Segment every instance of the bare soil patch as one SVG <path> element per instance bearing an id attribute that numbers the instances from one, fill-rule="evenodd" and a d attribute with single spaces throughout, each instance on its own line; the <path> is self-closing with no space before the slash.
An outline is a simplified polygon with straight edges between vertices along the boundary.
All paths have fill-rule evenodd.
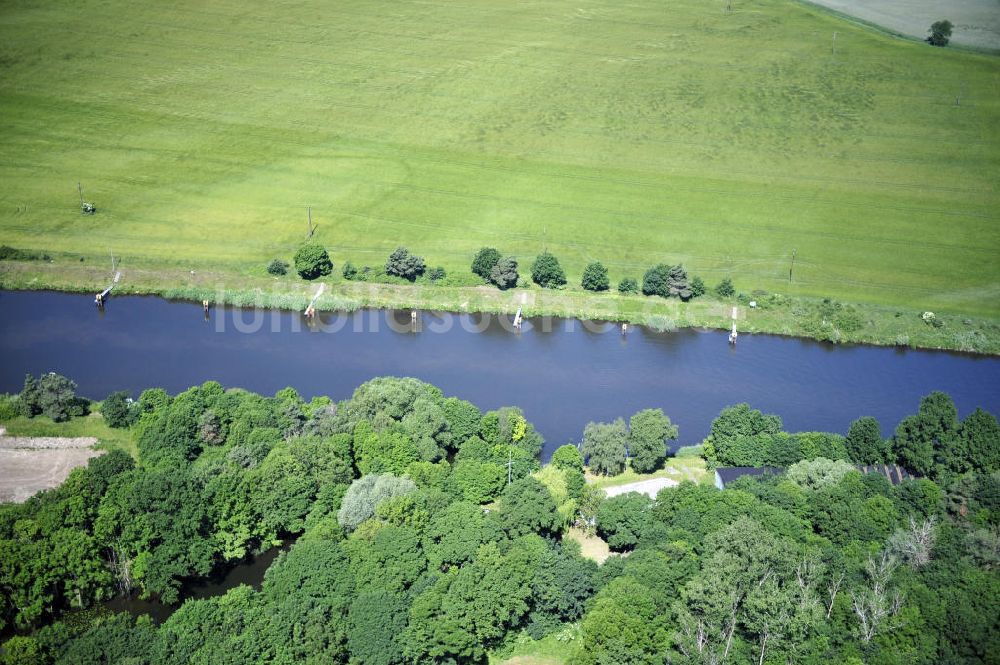
<path id="1" fill-rule="evenodd" d="M 580 544 L 581 548 L 581 555 L 587 558 L 591 559 L 599 564 L 603 564 L 611 555 L 610 549 L 605 541 L 595 535 L 588 535 L 583 530 L 574 527 L 567 530 L 564 537 L 574 540 Z"/>
<path id="2" fill-rule="evenodd" d="M 0 502 L 23 502 L 38 492 L 61 484 L 73 469 L 87 464 L 91 458 L 101 455 L 103 451 L 92 449 L 98 439 L 92 437 L 72 438 L 26 437 L 0 437 Z"/>
<path id="3" fill-rule="evenodd" d="M 630 492 L 639 492 L 655 499 L 658 492 L 665 487 L 672 487 L 680 484 L 676 481 L 668 478 L 654 478 L 652 479 L 621 485 L 609 487 L 604 490 L 609 498 Z"/>
<path id="4" fill-rule="evenodd" d="M 1000 3 L 996 0 L 807 0 L 808 2 L 834 10 L 886 28 L 893 31 L 922 39 L 926 38 L 931 24 L 937 21 L 947 19 L 953 23 L 952 44 L 995 49 L 1000 49 Z"/>

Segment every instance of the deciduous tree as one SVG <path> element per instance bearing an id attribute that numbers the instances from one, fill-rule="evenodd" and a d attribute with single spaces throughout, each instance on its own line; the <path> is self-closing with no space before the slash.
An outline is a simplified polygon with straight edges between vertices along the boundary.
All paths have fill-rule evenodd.
<path id="1" fill-rule="evenodd" d="M 599 262 L 594 262 L 587 265 L 583 273 L 581 285 L 585 290 L 598 292 L 608 290 L 610 284 L 608 274 L 607 268 Z"/>
<path id="2" fill-rule="evenodd" d="M 563 270 L 557 258 L 549 252 L 544 252 L 538 255 L 532 265 L 531 274 L 533 281 L 544 288 L 553 288 L 565 285 L 567 281 Z"/>
<path id="3" fill-rule="evenodd" d="M 628 433 L 624 421 L 620 418 L 610 423 L 590 423 L 585 427 L 581 451 L 590 468 L 596 472 L 605 475 L 616 475 L 624 470 L 627 452 Z"/>
<path id="4" fill-rule="evenodd" d="M 472 265 L 472 272 L 487 280 L 491 280 L 491 272 L 493 268 L 501 260 L 501 254 L 497 249 L 490 247 L 484 247 L 479 250 L 474 258 Z"/>
<path id="5" fill-rule="evenodd" d="M 661 467 L 666 456 L 668 440 L 675 440 L 678 435 L 678 429 L 663 412 L 662 409 L 645 409 L 632 416 L 629 422 L 628 450 L 632 468 L 639 473 L 649 473 Z"/>
<path id="6" fill-rule="evenodd" d="M 410 254 L 409 250 L 403 247 L 398 247 L 388 258 L 385 265 L 385 272 L 389 275 L 401 277 L 412 282 L 418 277 L 424 273 L 426 269 L 426 263 L 422 257 Z"/>
<path id="7" fill-rule="evenodd" d="M 294 263 L 297 273 L 304 279 L 311 280 L 322 276 L 329 275 L 332 271 L 333 265 L 325 248 L 317 244 L 306 244 L 297 251 L 294 257 Z"/>
<path id="8" fill-rule="evenodd" d="M 516 286 L 518 278 L 518 264 L 516 258 L 508 256 L 500 259 L 491 269 L 489 275 L 489 280 L 499 288 L 505 290 Z"/>
<path id="9" fill-rule="evenodd" d="M 889 452 L 887 444 L 881 434 L 881 427 L 875 418 L 868 416 L 853 421 L 844 442 L 850 457 L 857 464 L 867 465 L 883 463 L 888 461 Z"/>
<path id="10" fill-rule="evenodd" d="M 953 26 L 951 22 L 947 20 L 941 20 L 933 23 L 928 31 L 931 35 L 926 40 L 932 45 L 942 47 L 947 46 L 950 40 L 952 33 Z"/>

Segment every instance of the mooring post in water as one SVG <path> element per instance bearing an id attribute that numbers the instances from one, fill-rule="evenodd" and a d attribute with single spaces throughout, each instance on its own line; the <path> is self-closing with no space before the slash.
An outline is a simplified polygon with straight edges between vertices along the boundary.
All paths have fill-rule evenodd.
<path id="1" fill-rule="evenodd" d="M 315 308 L 315 304 L 323 292 L 325 288 L 325 284 L 320 284 L 317 291 L 308 305 L 304 313 L 307 318 L 311 318 L 315 317 L 316 310 Z"/>
<path id="2" fill-rule="evenodd" d="M 734 306 L 732 309 L 732 328 L 731 332 L 729 336 L 729 343 L 735 346 L 737 339 L 738 335 L 737 330 L 737 321 L 738 309 Z"/>
<path id="3" fill-rule="evenodd" d="M 98 293 L 95 297 L 95 304 L 96 304 L 98 308 L 102 308 L 104 303 L 104 297 L 103 293 Z"/>
<path id="4" fill-rule="evenodd" d="M 628 325 L 626 321 L 621 324 L 621 333 L 623 336 L 627 334 Z"/>
<path id="5" fill-rule="evenodd" d="M 418 314 L 416 310 L 411 310 L 411 332 L 420 332 L 420 320 Z"/>

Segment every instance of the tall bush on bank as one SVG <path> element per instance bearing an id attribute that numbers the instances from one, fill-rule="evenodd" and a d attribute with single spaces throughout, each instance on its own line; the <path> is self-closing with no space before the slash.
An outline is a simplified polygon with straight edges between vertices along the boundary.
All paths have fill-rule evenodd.
<path id="1" fill-rule="evenodd" d="M 471 268 L 472 272 L 485 280 L 491 280 L 491 271 L 501 259 L 501 254 L 497 249 L 490 247 L 484 247 L 479 250 L 474 258 Z"/>
<path id="2" fill-rule="evenodd" d="M 664 297 L 668 297 L 670 293 L 670 274 L 671 266 L 664 264 L 658 264 L 647 270 L 643 278 L 642 289 L 642 293 L 647 296 L 654 295 Z"/>
<path id="3" fill-rule="evenodd" d="M 564 272 L 557 258 L 549 252 L 544 252 L 537 256 L 532 266 L 531 275 L 534 282 L 545 288 L 554 288 L 565 285 L 567 282 Z"/>
<path id="4" fill-rule="evenodd" d="M 516 258 L 510 256 L 501 258 L 491 270 L 489 280 L 503 291 L 516 286 L 519 274 L 517 270 L 518 264 Z"/>
<path id="5" fill-rule="evenodd" d="M 289 264 L 281 259 L 275 258 L 267 264 L 267 272 L 274 276 L 282 276 L 286 274 Z"/>
<path id="6" fill-rule="evenodd" d="M 117 391 L 110 394 L 103 402 L 101 406 L 101 414 L 105 422 L 112 428 L 126 428 L 132 425 L 138 417 L 139 413 L 138 403 L 132 403 L 126 391 Z"/>
<path id="7" fill-rule="evenodd" d="M 633 278 L 623 278 L 618 285 L 618 291 L 623 294 L 637 294 L 639 291 L 639 286 L 637 280 Z"/>
<path id="8" fill-rule="evenodd" d="M 65 421 L 74 416 L 86 415 L 89 411 L 87 400 L 76 396 L 77 384 L 66 377 L 51 372 L 42 375 L 36 380 L 32 375 L 26 375 L 24 386 L 20 395 L 19 404 L 23 415 L 30 418 L 40 414 L 50 418 L 57 422 Z"/>
<path id="9" fill-rule="evenodd" d="M 426 264 L 423 257 L 411 254 L 405 247 L 399 247 L 390 255 L 385 265 L 385 270 L 386 274 L 403 278 L 412 282 L 426 271 Z"/>
<path id="10" fill-rule="evenodd" d="M 599 262 L 593 262 L 586 267 L 583 274 L 581 285 L 585 290 L 598 292 L 608 290 L 610 284 L 607 269 Z"/>
<path id="11" fill-rule="evenodd" d="M 297 273 L 304 279 L 311 280 L 323 276 L 329 275 L 332 271 L 333 265 L 325 248 L 317 244 L 308 244 L 301 247 L 294 256 L 294 262 Z"/>
<path id="12" fill-rule="evenodd" d="M 731 278 L 725 277 L 715 288 L 715 292 L 719 297 L 726 298 L 734 296 L 736 292 Z"/>

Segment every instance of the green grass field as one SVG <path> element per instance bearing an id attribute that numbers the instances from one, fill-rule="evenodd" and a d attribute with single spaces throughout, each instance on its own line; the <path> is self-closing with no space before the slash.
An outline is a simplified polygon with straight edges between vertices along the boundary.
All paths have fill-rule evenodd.
<path id="1" fill-rule="evenodd" d="M 990 317 L 1000 316 L 1000 59 L 893 39 L 788 0 L 734 1 L 731 14 L 722 1 L 435 2 L 301 1 L 132 3 L 117 0 L 11 2 L 0 5 L 0 243 L 106 261 L 109 246 L 124 257 L 123 269 L 203 270 L 213 266 L 231 277 L 261 275 L 268 258 L 290 257 L 305 235 L 307 204 L 336 263 L 377 264 L 399 243 L 452 271 L 467 271 L 474 250 L 489 243 L 527 263 L 545 246 L 559 256 L 575 284 L 588 261 L 603 260 L 615 281 L 657 262 L 682 263 L 711 284 L 730 274 L 738 287 Z M 100 210 L 93 218 L 79 215 L 77 180 Z M 796 251 L 794 282 L 787 282 L 792 249 Z"/>

